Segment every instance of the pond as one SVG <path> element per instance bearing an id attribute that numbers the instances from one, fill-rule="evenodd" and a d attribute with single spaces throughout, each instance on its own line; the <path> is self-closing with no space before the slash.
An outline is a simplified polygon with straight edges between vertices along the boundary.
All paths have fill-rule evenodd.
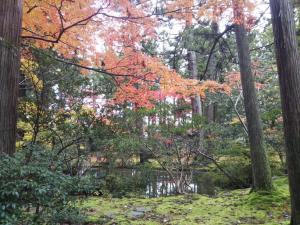
<path id="1" fill-rule="evenodd" d="M 120 168 L 116 169 L 104 168 L 94 168 L 89 172 L 98 179 L 109 180 L 110 184 L 110 188 L 112 192 L 123 190 L 140 192 L 143 195 L 149 198 L 164 196 L 169 196 L 177 194 L 175 186 L 173 180 L 167 172 L 163 170 L 153 169 L 148 170 L 140 169 L 136 169 Z M 211 195 L 215 195 L 215 187 L 212 179 L 208 176 L 206 172 L 195 170 L 190 173 L 190 181 L 187 187 L 187 192 L 192 193 L 204 194 Z M 123 182 L 123 186 L 119 184 Z M 110 179 L 106 178 L 110 177 Z"/>

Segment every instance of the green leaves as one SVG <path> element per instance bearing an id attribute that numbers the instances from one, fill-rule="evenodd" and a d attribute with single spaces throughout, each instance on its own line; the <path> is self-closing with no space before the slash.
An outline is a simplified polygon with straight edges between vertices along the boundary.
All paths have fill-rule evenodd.
<path id="1" fill-rule="evenodd" d="M 0 162 L 0 223 L 9 224 L 41 224 L 48 223 L 52 224 L 57 221 L 58 215 L 62 220 L 66 212 L 80 216 L 77 209 L 73 207 L 75 198 L 73 197 L 80 193 L 93 193 L 97 184 L 91 181 L 89 177 L 82 179 L 78 177 L 73 177 L 63 173 L 63 167 L 61 167 L 61 162 L 62 158 L 58 158 L 57 161 L 53 161 L 53 152 L 37 146 L 31 146 L 26 149 L 18 153 L 13 157 L 3 156 Z M 27 160 L 30 155 L 30 161 Z M 74 217 L 74 220 L 79 219 Z"/>

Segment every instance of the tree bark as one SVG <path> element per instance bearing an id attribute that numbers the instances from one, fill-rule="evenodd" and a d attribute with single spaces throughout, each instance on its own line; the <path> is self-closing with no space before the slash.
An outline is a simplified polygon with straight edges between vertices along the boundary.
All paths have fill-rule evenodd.
<path id="1" fill-rule="evenodd" d="M 22 15 L 22 0 L 2 0 L 0 6 L 0 153 L 4 153 L 12 155 L 15 151 L 16 135 L 17 105 L 19 72 L 20 62 L 20 39 Z"/>
<path id="2" fill-rule="evenodd" d="M 198 79 L 197 59 L 196 55 L 197 54 L 193 51 L 189 51 L 188 56 L 188 66 L 190 74 L 192 79 Z M 198 115 L 202 116 L 202 104 L 201 99 L 199 94 L 196 94 L 192 100 L 192 111 L 193 115 Z"/>
<path id="3" fill-rule="evenodd" d="M 243 23 L 235 25 L 235 29 L 236 39 L 240 70 L 244 101 L 244 104 L 247 122 L 248 131 L 249 135 L 250 151 L 252 167 L 253 179 L 253 190 L 266 190 L 268 191 L 272 189 L 271 172 L 267 156 L 264 146 L 262 127 L 260 115 L 258 109 L 256 92 L 255 87 L 254 79 L 251 68 L 251 62 L 249 46 L 245 27 Z M 234 0 L 235 6 L 235 16 L 239 18 L 239 19 L 243 18 L 243 7 L 238 3 Z"/>
<path id="4" fill-rule="evenodd" d="M 273 30 L 275 43 L 279 80 L 281 95 L 281 99 L 283 115 L 287 160 L 288 174 L 290 187 L 292 212 L 291 223 L 293 225 L 300 225 L 300 60 L 299 51 L 297 48 L 298 43 L 297 42 L 296 32 L 292 8 L 288 0 L 270 0 L 270 5 L 272 17 Z"/>
<path id="5" fill-rule="evenodd" d="M 300 47 L 300 1 L 298 0 L 294 0 L 293 2 L 293 6 L 295 14 L 296 24 L 296 33 L 298 44 L 298 50 Z"/>
<path id="6" fill-rule="evenodd" d="M 208 65 L 208 66 L 207 70 L 208 74 L 207 78 L 210 80 L 215 80 L 215 82 L 218 78 L 217 77 L 217 72 L 216 65 L 217 63 L 215 55 L 213 51 Z M 205 114 L 208 122 L 210 123 L 215 121 L 215 117 L 216 105 L 215 103 L 209 103 L 205 109 Z M 218 34 L 218 24 L 214 22 L 212 22 L 211 27 L 212 37 L 212 41 L 214 41 L 214 40 Z"/>
<path id="7" fill-rule="evenodd" d="M 139 138 L 142 140 L 144 139 L 144 126 L 143 117 L 140 113 L 138 107 L 136 111 L 137 112 L 136 117 L 136 127 Z M 139 152 L 140 162 L 142 164 L 144 164 L 148 160 L 150 155 L 147 152 L 143 147 L 141 147 Z"/>
<path id="8" fill-rule="evenodd" d="M 198 79 L 197 59 L 197 57 L 195 51 L 189 51 L 188 56 L 188 68 L 192 79 Z M 198 116 L 203 116 L 203 107 L 200 95 L 198 94 L 196 94 L 192 99 L 192 115 L 193 117 Z M 199 149 L 200 147 L 201 151 L 204 151 L 204 138 L 205 134 L 203 129 L 201 128 L 200 127 L 199 134 Z"/>

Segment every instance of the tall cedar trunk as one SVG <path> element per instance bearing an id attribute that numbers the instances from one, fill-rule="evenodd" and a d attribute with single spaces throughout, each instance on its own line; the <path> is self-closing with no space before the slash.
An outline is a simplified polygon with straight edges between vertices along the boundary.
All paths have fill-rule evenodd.
<path id="1" fill-rule="evenodd" d="M 287 159 L 288 172 L 291 196 L 292 214 L 291 224 L 296 225 L 300 225 L 300 60 L 299 52 L 297 48 L 297 41 L 292 8 L 288 0 L 270 0 L 270 4 L 272 16 L 272 20 L 275 43 L 280 86 L 283 117 Z"/>
<path id="2" fill-rule="evenodd" d="M 298 43 L 298 50 L 300 47 L 300 2 L 299 0 L 295 0 L 294 6 L 296 18 L 297 24 L 296 28 L 296 32 Z"/>
<path id="3" fill-rule="evenodd" d="M 15 152 L 16 134 L 16 128 L 17 110 L 16 112 L 18 93 L 18 83 L 20 59 L 20 38 L 22 15 L 22 0 L 1 0 L 0 7 L 0 153 L 6 153 L 11 155 Z"/>
<path id="4" fill-rule="evenodd" d="M 250 146 L 252 168 L 253 178 L 253 190 L 269 190 L 272 188 L 271 173 L 265 149 L 264 148 L 262 126 L 257 104 L 256 90 L 255 89 L 254 80 L 251 68 L 251 61 L 250 56 L 249 45 L 246 33 L 244 26 L 240 25 L 236 25 L 236 30 L 235 28 L 237 47 L 238 53 L 242 87 L 243 91 L 244 103 L 248 129 Z"/>

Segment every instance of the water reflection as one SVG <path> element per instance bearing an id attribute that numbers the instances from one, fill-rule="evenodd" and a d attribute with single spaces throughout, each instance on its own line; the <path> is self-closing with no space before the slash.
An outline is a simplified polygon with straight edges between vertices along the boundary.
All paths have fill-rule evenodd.
<path id="1" fill-rule="evenodd" d="M 108 175 L 112 175 L 126 182 L 125 187 L 128 191 L 137 191 L 138 188 L 145 196 L 150 198 L 164 196 L 168 196 L 177 194 L 176 189 L 174 182 L 166 171 L 160 170 L 147 170 L 147 171 L 139 169 L 117 169 L 101 168 L 97 168 L 92 170 L 92 174 L 99 179 L 105 179 Z M 187 192 L 192 193 L 205 194 L 210 195 L 214 195 L 215 191 L 215 187 L 213 181 L 205 172 L 196 170 L 191 173 L 192 177 L 191 181 L 187 187 Z"/>
<path id="2" fill-rule="evenodd" d="M 153 197 L 168 196 L 177 194 L 175 186 L 173 182 L 169 180 L 161 180 L 163 181 L 150 182 L 147 186 L 145 194 L 148 197 Z M 192 193 L 198 193 L 198 185 L 193 183 L 189 185 L 188 190 L 187 192 Z"/>

